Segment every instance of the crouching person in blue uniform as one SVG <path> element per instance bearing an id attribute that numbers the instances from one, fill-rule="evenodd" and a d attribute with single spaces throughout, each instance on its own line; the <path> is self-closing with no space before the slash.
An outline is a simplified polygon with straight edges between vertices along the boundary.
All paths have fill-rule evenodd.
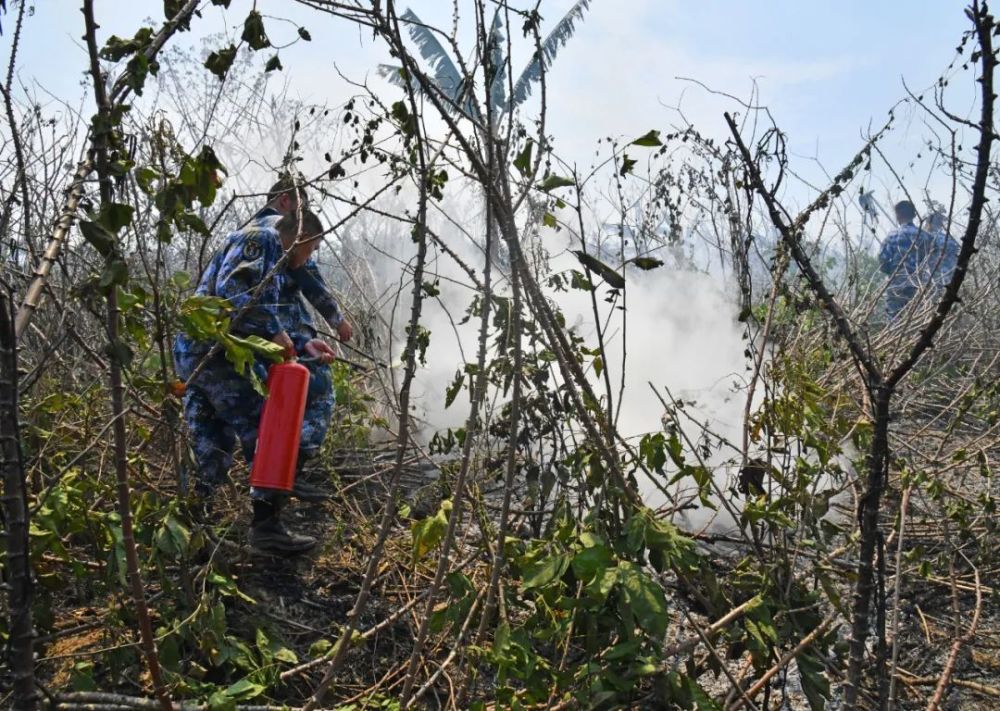
<path id="1" fill-rule="evenodd" d="M 332 348 L 318 338 L 294 273 L 309 261 L 320 240 L 312 239 L 323 232 L 319 218 L 305 210 L 300 217 L 273 215 L 257 216 L 248 226 L 231 234 L 203 273 L 196 294 L 226 298 L 237 313 L 252 302 L 252 306 L 232 325 L 232 332 L 238 336 L 258 335 L 285 347 L 287 357 L 301 356 L 311 373 L 300 445 L 299 464 L 317 453 L 326 433 L 335 403 L 329 364 L 336 357 Z M 206 501 L 220 484 L 226 483 L 237 439 L 247 462 L 252 464 L 263 401 L 248 379 L 237 373 L 221 351 L 212 356 L 192 381 L 192 374 L 214 345 L 183 334 L 177 337 L 174 348 L 178 376 L 188 382 L 184 402 L 185 417 L 197 466 L 194 481 L 194 495 Z M 297 554 L 314 547 L 314 538 L 287 531 L 279 518 L 286 496 L 283 492 L 251 488 L 253 515 L 249 542 L 258 549 L 277 554 Z M 325 497 L 322 491 L 297 480 L 291 496 L 314 501 Z M 338 332 L 342 340 L 350 340 L 351 328 L 341 317 Z M 264 282 L 286 250 L 292 250 L 284 266 Z M 266 377 L 267 363 L 258 360 L 253 367 L 261 378 Z M 256 300 L 252 295 L 260 287 Z"/>

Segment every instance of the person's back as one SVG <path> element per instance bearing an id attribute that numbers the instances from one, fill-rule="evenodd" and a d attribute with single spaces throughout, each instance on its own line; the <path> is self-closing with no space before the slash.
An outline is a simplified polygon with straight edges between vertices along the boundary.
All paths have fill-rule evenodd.
<path id="1" fill-rule="evenodd" d="M 270 339 L 282 330 L 278 315 L 279 294 L 284 280 L 278 275 L 266 283 L 256 299 L 252 299 L 252 293 L 279 260 L 284 252 L 276 231 L 280 216 L 266 216 L 256 218 L 243 228 L 229 234 L 221 247 L 215 252 L 200 279 L 195 294 L 199 296 L 216 296 L 227 299 L 236 312 L 253 303 L 233 325 L 232 332 L 240 336 L 255 334 Z M 176 365 L 179 377 L 187 381 L 202 358 L 211 350 L 212 343 L 194 338 L 183 332 L 178 335 L 175 344 Z M 223 358 L 220 353 L 212 360 L 222 362 Z"/>
<path id="2" fill-rule="evenodd" d="M 881 271 L 887 275 L 889 283 L 886 288 L 886 313 L 891 318 L 895 318 L 921 290 L 931 284 L 932 280 L 928 267 L 934 241 L 933 236 L 915 226 L 913 222 L 916 217 L 916 210 L 910 201 L 902 201 L 895 206 L 898 227 L 887 235 L 880 249 L 879 262 Z"/>
<path id="3" fill-rule="evenodd" d="M 942 212 L 935 212 L 925 220 L 924 231 L 930 235 L 931 242 L 926 261 L 926 266 L 930 283 L 942 290 L 950 281 L 957 264 L 959 245 L 948 233 L 947 226 L 948 219 Z"/>

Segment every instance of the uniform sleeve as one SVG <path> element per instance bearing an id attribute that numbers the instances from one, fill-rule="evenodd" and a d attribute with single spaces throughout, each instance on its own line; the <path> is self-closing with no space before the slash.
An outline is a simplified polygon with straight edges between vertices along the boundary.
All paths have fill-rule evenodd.
<path id="1" fill-rule="evenodd" d="M 274 264 L 274 251 L 264 235 L 259 234 L 238 234 L 231 241 L 220 266 L 216 280 L 216 295 L 227 299 L 238 313 L 251 302 L 253 292 Z M 270 339 L 282 331 L 277 314 L 277 287 L 273 278 L 263 289 L 254 303 L 234 325 L 232 331 L 238 335 L 256 335 Z"/>
<path id="2" fill-rule="evenodd" d="M 889 276 L 895 271 L 898 266 L 898 244 L 899 236 L 897 232 L 892 232 L 886 238 L 882 244 L 879 253 L 879 266 L 881 271 Z"/>
<path id="3" fill-rule="evenodd" d="M 343 320 L 339 307 L 322 277 L 314 260 L 309 259 L 304 265 L 296 269 L 290 269 L 289 273 L 298 285 L 303 294 L 329 324 L 333 328 L 337 328 Z"/>

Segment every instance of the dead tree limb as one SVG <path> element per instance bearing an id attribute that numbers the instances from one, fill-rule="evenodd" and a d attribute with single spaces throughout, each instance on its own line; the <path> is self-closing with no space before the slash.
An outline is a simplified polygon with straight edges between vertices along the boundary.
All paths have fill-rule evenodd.
<path id="1" fill-rule="evenodd" d="M 953 641 L 948 657 L 932 698 L 927 707 L 927 711 L 936 711 L 939 707 L 946 691 L 950 684 L 955 665 L 962 647 L 968 644 L 974 639 L 979 623 L 982 607 L 982 589 L 978 569 L 974 569 L 976 585 L 976 603 L 972 619 L 966 633 Z"/>
<path id="2" fill-rule="evenodd" d="M 107 335 L 109 343 L 109 382 L 114 423 L 113 430 L 114 460 L 117 483 L 118 510 L 121 521 L 123 543 L 133 602 L 140 629 L 141 645 L 156 697 L 165 711 L 170 711 L 173 707 L 163 681 L 137 553 L 131 512 L 124 396 L 123 365 L 119 351 L 119 323 L 121 316 L 118 305 L 116 284 L 112 283 L 107 292 Z M 93 8 L 93 0 L 84 0 L 82 11 L 85 19 L 86 32 L 85 36 L 90 60 L 90 71 L 96 105 L 102 128 L 93 134 L 93 152 L 99 183 L 102 208 L 109 207 L 113 201 L 111 175 L 108 160 L 108 147 L 113 124 L 111 103 L 100 67 L 96 35 L 97 28 Z M 107 267 L 121 257 L 118 245 L 114 245 L 107 257 Z"/>

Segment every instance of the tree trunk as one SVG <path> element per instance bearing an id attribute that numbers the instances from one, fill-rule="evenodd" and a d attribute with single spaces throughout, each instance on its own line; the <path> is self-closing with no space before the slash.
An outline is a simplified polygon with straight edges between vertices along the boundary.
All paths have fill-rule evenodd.
<path id="1" fill-rule="evenodd" d="M 853 710 L 856 706 L 863 678 L 866 644 L 868 637 L 874 582 L 874 556 L 879 534 L 878 524 L 881 499 L 885 485 L 889 459 L 888 431 L 889 427 L 889 408 L 893 390 L 879 383 L 873 388 L 872 411 L 874 422 L 874 432 L 868 456 L 868 472 L 865 492 L 859 506 L 861 538 L 853 608 L 847 683 L 845 685 L 845 708 Z M 885 660 L 881 658 L 879 663 L 884 664 Z"/>
<path id="2" fill-rule="evenodd" d="M 36 709 L 38 705 L 34 676 L 32 605 L 32 585 L 29 552 L 28 513 L 26 483 L 21 454 L 18 421 L 17 352 L 13 321 L 12 303 L 7 294 L 0 292 L 0 454 L 2 461 L 3 494 L 1 499 L 6 530 L 5 542 L 7 582 L 9 586 L 8 619 L 9 638 L 8 649 L 12 683 L 12 708 L 18 711 Z"/>

